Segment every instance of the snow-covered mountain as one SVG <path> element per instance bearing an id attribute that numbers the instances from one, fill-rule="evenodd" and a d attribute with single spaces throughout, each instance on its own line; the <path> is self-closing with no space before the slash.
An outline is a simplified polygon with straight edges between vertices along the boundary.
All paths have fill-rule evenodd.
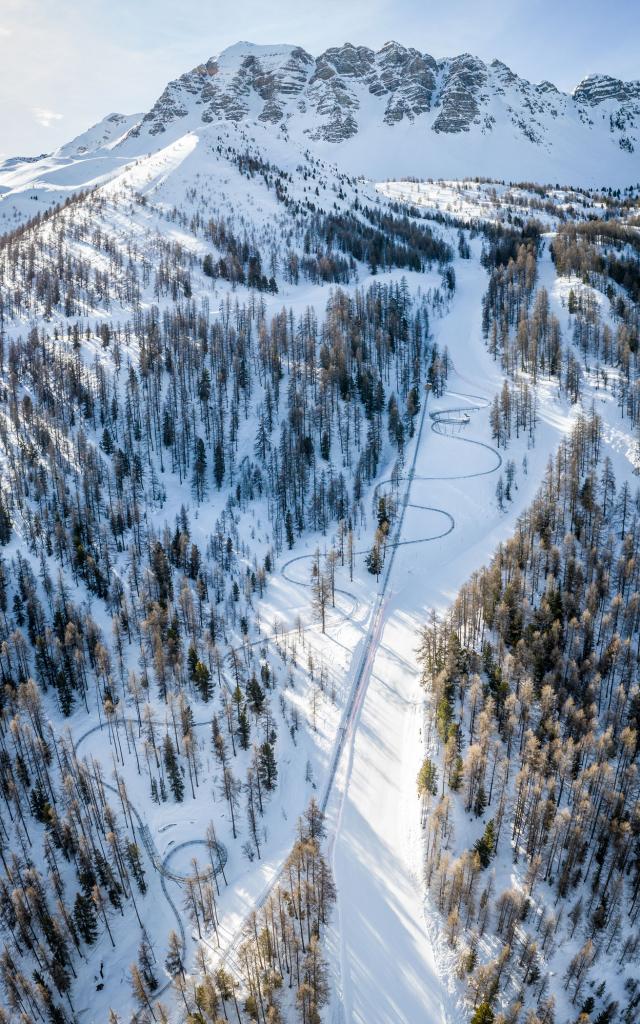
<path id="1" fill-rule="evenodd" d="M 111 149 L 124 138 L 130 129 L 140 121 L 141 114 L 127 115 L 112 113 L 61 147 L 52 155 L 56 158 L 77 157 Z"/>
<path id="2" fill-rule="evenodd" d="M 359 137 L 363 146 L 347 148 L 348 154 L 362 153 L 362 172 L 380 174 L 381 154 L 368 144 L 386 128 L 410 127 L 414 158 L 441 160 L 453 137 L 470 134 L 477 143 L 479 137 L 509 139 L 522 147 L 523 165 L 528 160 L 527 144 L 541 147 L 552 159 L 562 133 L 571 132 L 573 149 L 586 145 L 602 147 L 611 171 L 619 150 L 631 156 L 640 138 L 640 82 L 627 83 L 598 74 L 585 79 L 570 97 L 548 82 L 533 86 L 496 59 L 490 65 L 467 53 L 443 61 L 390 41 L 378 51 L 348 44 L 328 50 L 315 59 L 302 48 L 291 46 L 259 46 L 241 42 L 170 83 L 133 132 L 137 135 L 158 135 L 181 121 L 255 120 L 316 142 L 343 144 Z"/>
<path id="3" fill-rule="evenodd" d="M 467 53 L 442 60 L 392 41 L 377 51 L 348 43 L 314 57 L 299 46 L 238 43 L 169 83 L 148 112 L 133 116 L 111 115 L 54 153 L 36 160 L 9 160 L 0 166 L 0 227 L 4 229 L 79 188 L 91 186 L 113 175 L 128 162 L 159 150 L 187 134 L 210 139 L 223 124 L 245 125 L 268 156 L 275 136 L 300 150 L 309 149 L 347 172 L 372 178 L 489 176 L 503 179 L 623 187 L 640 181 L 640 81 L 626 82 L 604 75 L 590 75 L 569 95 L 547 81 L 532 85 L 498 60 L 487 63 Z"/>
<path id="4" fill-rule="evenodd" d="M 241 42 L 168 84 L 161 96 L 130 134 L 122 148 L 131 147 L 134 137 L 147 149 L 152 139 L 167 133 L 201 130 L 204 125 L 221 121 L 254 122 L 317 149 L 352 172 L 378 178 L 406 174 L 429 176 L 489 175 L 499 177 L 625 184 L 635 182 L 640 174 L 640 82 L 624 82 L 598 74 L 585 79 L 570 96 L 546 81 L 534 86 L 496 59 L 488 64 L 468 53 L 442 60 L 390 41 L 378 51 L 349 44 L 327 50 L 317 58 L 296 46 L 259 46 Z"/>
<path id="5" fill-rule="evenodd" d="M 93 187 L 111 179 L 131 158 L 125 153 L 116 151 L 115 147 L 125 139 L 127 134 L 140 120 L 141 114 L 126 115 L 112 113 L 49 155 L 43 154 L 37 157 L 16 157 L 0 162 L 0 234 L 12 229 L 20 223 L 64 200 L 80 190 Z"/>
<path id="6" fill-rule="evenodd" d="M 201 1019 L 308 1021 L 324 1019 L 401 1024 L 507 1018 L 568 1022 L 589 998 L 601 1024 L 638 1020 L 640 841 L 638 837 L 640 533 L 636 484 L 640 414 L 637 195 L 490 182 L 414 180 L 446 173 L 613 184 L 638 180 L 638 84 L 590 76 L 569 96 L 468 56 L 441 61 L 391 43 L 378 52 L 346 45 L 315 58 L 297 47 L 258 47 L 242 43 L 169 84 L 147 114 L 109 116 L 52 154 L 5 162 L 0 175 L 0 1024 Z M 67 198 L 62 208 L 24 224 L 32 215 Z"/>

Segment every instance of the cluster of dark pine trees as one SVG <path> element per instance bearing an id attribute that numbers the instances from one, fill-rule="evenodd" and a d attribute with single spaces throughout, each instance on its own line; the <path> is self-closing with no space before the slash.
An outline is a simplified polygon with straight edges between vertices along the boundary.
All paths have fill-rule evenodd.
<path id="1" fill-rule="evenodd" d="M 298 319 L 284 310 L 268 322 L 264 304 L 255 298 L 243 306 L 225 300 L 214 320 L 207 304 L 185 299 L 163 308 L 137 309 L 125 323 L 66 321 L 66 328 L 36 329 L 0 345 L 0 444 L 7 468 L 0 489 L 0 542 L 7 544 L 15 522 L 31 555 L 41 562 L 46 593 L 51 597 L 51 619 L 47 622 L 26 560 L 17 559 L 13 600 L 25 609 L 37 678 L 58 689 L 65 714 L 86 689 L 82 659 L 62 650 L 72 603 L 50 578 L 50 559 L 107 605 L 115 623 L 118 654 L 144 631 L 161 690 L 167 665 L 174 676 L 191 645 L 200 661 L 205 640 L 215 643 L 237 624 L 246 635 L 253 595 L 262 595 L 275 553 L 307 528 L 326 531 L 333 520 L 354 529 L 362 514 L 362 488 L 376 475 L 388 438 L 400 461 L 414 425 L 420 387 L 426 375 L 437 385 L 445 370 L 430 339 L 427 304 L 415 309 L 406 285 L 378 285 L 351 297 L 336 289 L 320 325 L 311 309 Z M 188 514 L 183 510 L 172 529 L 159 532 L 150 525 L 146 510 L 164 507 L 168 472 L 173 483 L 187 481 L 197 505 L 226 485 L 231 492 L 205 550 L 192 541 Z M 255 501 L 266 498 L 274 543 L 259 562 L 239 540 L 237 518 Z M 93 344 L 109 358 L 86 360 L 83 349 Z M 246 431 L 256 431 L 247 455 Z M 93 659 L 93 639 L 86 652 Z"/>

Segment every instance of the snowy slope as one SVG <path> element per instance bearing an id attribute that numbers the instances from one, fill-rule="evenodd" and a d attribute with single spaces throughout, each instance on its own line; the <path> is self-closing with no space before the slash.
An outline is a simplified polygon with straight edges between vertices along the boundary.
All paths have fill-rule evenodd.
<path id="1" fill-rule="evenodd" d="M 498 60 L 488 64 L 468 54 L 440 61 L 391 41 L 378 52 L 346 44 L 314 58 L 297 46 L 263 47 L 241 42 L 170 84 L 121 148 L 139 152 L 158 135 L 175 133 L 220 120 L 263 123 L 280 134 L 315 147 L 326 158 L 334 159 L 351 172 L 377 178 L 407 175 L 454 177 L 473 175 L 591 184 L 629 184 L 639 177 L 637 149 L 640 108 L 640 85 L 593 75 L 578 86 L 573 95 L 564 94 L 546 81 L 537 86 L 519 77 Z"/>
<path id="2" fill-rule="evenodd" d="M 0 164 L 0 233 L 10 230 L 22 222 L 64 200 L 79 190 L 91 188 L 113 176 L 130 159 L 124 154 L 113 155 L 112 150 L 139 120 L 141 115 L 124 115 L 113 113 L 51 154 L 45 154 L 35 159 L 9 159 Z"/>
<path id="3" fill-rule="evenodd" d="M 445 974 L 435 916 L 422 901 L 421 842 L 416 780 L 425 749 L 423 731 L 424 694 L 416 654 L 418 632 L 433 610 L 444 610 L 459 587 L 511 532 L 516 516 L 531 500 L 547 457 L 571 422 L 549 403 L 542 412 L 544 440 L 535 451 L 520 445 L 514 455 L 519 460 L 525 452 L 529 461 L 529 476 L 518 473 L 518 494 L 507 515 L 499 511 L 493 499 L 500 462 L 489 432 L 488 404 L 503 378 L 481 340 L 480 309 L 486 279 L 476 259 L 457 263 L 458 289 L 452 309 L 434 328 L 439 344 L 448 346 L 455 368 L 447 393 L 440 399 L 429 398 L 425 425 L 418 445 L 403 532 L 405 542 L 396 552 L 375 651 L 367 668 L 367 687 L 356 720 L 340 783 L 331 810 L 333 863 L 338 890 L 338 914 L 330 936 L 335 1021 L 407 1023 L 426 1019 L 432 1024 L 460 1024 L 468 1018 L 452 997 L 452 979 Z M 469 407 L 470 425 L 464 432 L 446 436 L 430 429 L 432 413 L 456 406 Z"/>
<path id="4" fill-rule="evenodd" d="M 54 153 L 33 161 L 8 160 L 0 168 L 0 228 L 7 229 L 76 191 L 112 177 L 126 162 L 154 152 L 182 136 L 226 124 L 246 126 L 267 157 L 277 140 L 292 143 L 338 165 L 347 172 L 372 178 L 481 176 L 588 186 L 624 187 L 640 181 L 640 83 L 620 81 L 605 75 L 590 75 L 569 96 L 548 82 L 530 84 L 497 59 L 488 64 L 468 54 L 437 61 L 429 55 L 390 41 L 378 51 L 349 44 L 332 48 L 316 58 L 294 45 L 260 46 L 242 41 L 169 83 L 148 113 L 128 116 L 112 114 Z"/>
<path id="5" fill-rule="evenodd" d="M 100 150 L 113 148 L 140 119 L 141 114 L 125 115 L 117 113 L 111 113 L 87 130 L 54 152 L 54 158 L 77 157 Z"/>
<path id="6" fill-rule="evenodd" d="M 168 255 L 190 269 L 189 298 L 220 320 L 236 300 L 257 302 L 244 288 L 205 275 L 201 261 L 216 249 L 205 227 L 210 218 L 283 258 L 288 247 L 301 247 L 313 210 L 348 212 L 360 204 L 399 199 L 475 219 L 508 217 L 533 194 L 499 188 L 499 200 L 482 189 L 450 182 L 434 186 L 391 182 L 378 198 L 371 184 L 347 180 L 343 167 L 377 178 L 390 174 L 493 173 L 501 177 L 582 180 L 586 151 L 594 151 L 587 173 L 613 184 L 638 167 L 633 143 L 620 147 L 634 125 L 637 85 L 598 77 L 584 81 L 572 97 L 518 80 L 502 65 L 487 66 L 469 56 L 441 62 L 390 43 L 377 54 L 365 48 L 343 47 L 315 59 L 296 46 L 257 47 L 241 43 L 171 84 L 144 117 L 112 115 L 53 154 L 34 161 L 8 161 L 0 170 L 0 231 L 85 187 L 99 190 L 77 208 L 77 221 L 90 220 L 92 229 L 71 240 L 71 255 L 86 259 L 97 286 L 83 299 L 87 336 L 78 359 L 113 373 L 113 355 L 98 339 L 98 317 L 112 326 L 157 303 L 163 314 L 183 297 L 170 299 L 159 274 Z M 470 259 L 455 262 L 458 289 L 449 309 L 434 297 L 442 283 L 436 271 L 406 274 L 411 295 L 433 305 L 432 330 L 454 360 L 447 396 L 428 402 L 421 430 L 406 452 L 415 474 L 406 491 L 402 539 L 391 573 L 374 583 L 361 558 L 371 539 L 371 524 L 360 523 L 355 579 L 339 568 L 340 595 L 326 637 L 311 625 L 304 641 L 327 673 L 335 696 L 322 695 L 317 725 L 309 710 L 315 691 L 296 645 L 296 616 L 309 623 L 309 562 L 298 563 L 298 578 L 281 559 L 258 613 L 275 668 L 290 680 L 283 709 L 309 724 L 301 738 L 282 728 L 281 788 L 270 804 L 262 862 L 241 861 L 224 812 L 216 808 L 230 852 L 229 887 L 220 903 L 223 936 L 230 941 L 277 872 L 294 836 L 295 818 L 318 781 L 323 787 L 343 725 L 346 739 L 328 806 L 329 849 L 340 896 L 330 943 L 334 1021 L 376 1023 L 464 1020 L 447 990 L 435 920 L 424 914 L 416 774 L 425 749 L 421 732 L 424 699 L 415 654 L 416 637 L 431 608 L 444 609 L 469 573 L 486 561 L 530 500 L 549 456 L 572 419 L 550 388 L 541 396 L 541 444 L 528 452 L 524 438 L 509 453 L 529 460 L 529 475 L 518 469 L 516 498 L 506 514 L 494 503 L 496 452 L 492 450 L 487 405 L 503 378 L 481 341 L 480 312 L 486 277 L 477 240 Z M 143 811 L 161 858 L 187 873 L 192 846 L 201 842 L 210 788 L 181 807 L 151 805 L 145 786 L 135 779 L 131 749 L 126 758 L 133 798 Z M 81 985 L 82 1007 L 102 1020 L 115 991 L 127 1007 L 126 968 L 135 952 L 122 924 L 117 956 L 102 942 Z M 269 320 L 288 307 L 297 315 L 309 307 L 322 317 L 328 285 L 289 282 L 279 266 L 277 295 L 262 294 Z M 20 306 L 7 330 L 10 342 L 34 325 L 64 340 L 77 313 L 46 312 L 42 305 Z M 190 484 L 167 468 L 165 494 L 146 511 L 158 532 L 192 499 Z M 269 545 L 266 503 L 258 501 L 237 520 L 247 565 Z M 468 404 L 471 415 L 462 437 L 431 432 L 430 414 L 453 403 Z M 194 514 L 193 535 L 203 549 L 229 495 L 224 489 L 212 494 L 204 515 Z M 209 721 L 204 710 L 194 725 L 207 781 L 217 782 L 207 743 Z M 320 534 L 297 539 L 291 558 L 307 559 L 328 539 Z M 151 864 L 146 865 L 153 881 L 147 904 L 161 900 L 163 936 L 173 922 Z M 107 991 L 95 998 L 90 976 L 102 957 L 110 958 Z M 253 450 L 257 410 L 253 408 L 239 440 L 239 455 L 248 458 Z M 618 411 L 607 409 L 608 446 L 632 444 L 617 428 Z M 75 742 L 82 747 L 87 720 L 81 707 L 72 723 Z M 283 651 L 268 633 L 277 621 L 291 631 Z M 546 202 L 560 212 L 581 197 L 555 193 Z M 53 258 L 56 221 L 38 227 Z M 98 726 L 96 755 L 108 762 L 107 736 Z M 99 277 L 113 275 L 111 300 L 100 298 Z M 353 709 L 349 707 L 350 685 L 364 666 Z M 123 346 L 127 361 L 138 358 L 136 338 Z M 137 299 L 123 297 L 133 279 L 141 286 Z M 363 286 L 372 282 L 364 264 L 357 269 Z M 89 442 L 97 448 L 101 434 L 94 425 Z M 545 268 L 553 292 L 553 268 L 547 256 Z M 125 555 L 114 562 L 124 579 Z M 458 232 L 441 229 L 454 246 Z M 74 585 L 74 600 L 90 596 Z M 373 490 L 362 506 L 374 508 Z M 169 890 L 181 899 L 180 881 Z M 392 467 L 381 466 L 380 484 Z M 189 957 L 197 943 L 187 936 Z"/>
<path id="7" fill-rule="evenodd" d="M 306 202 L 317 210 L 350 209 L 358 198 L 374 204 L 375 192 L 350 182 L 278 139 L 271 151 L 284 173 L 277 180 L 282 195 L 286 189 L 289 204 L 278 198 L 269 174 L 239 169 L 238 156 L 255 147 L 245 129 L 230 122 L 170 138 L 165 134 L 153 152 L 122 167 L 91 196 L 26 232 L 39 241 L 38 266 L 44 270 L 48 263 L 47 250 L 66 220 L 89 225 L 91 231 L 70 241 L 69 257 L 86 259 L 91 281 L 106 271 L 115 286 L 109 301 L 93 290 L 79 314 L 88 323 L 104 316 L 113 326 L 132 316 L 132 304 L 148 310 L 158 303 L 163 315 L 182 301 L 161 287 L 158 273 L 169 249 L 191 270 L 190 292 L 195 308 L 212 310 L 212 323 L 224 317 L 224 305 L 252 299 L 246 288 L 204 276 L 200 261 L 215 248 L 203 229 L 210 218 L 224 217 L 226 228 L 257 240 L 266 256 L 270 242 L 283 256 L 288 245 L 297 245 L 308 221 Z M 131 748 L 121 755 L 133 803 L 151 838 L 153 859 L 145 845 L 145 868 L 149 876 L 149 890 L 139 909 L 153 931 L 161 963 L 169 928 L 177 926 L 169 900 L 182 907 L 183 885 L 159 874 L 158 863 L 175 872 L 188 873 L 192 854 L 202 855 L 203 834 L 209 814 L 215 813 L 219 835 L 230 853 L 227 869 L 228 885 L 220 899 L 221 930 L 225 940 L 233 937 L 292 846 L 296 819 L 318 783 L 324 782 L 349 684 L 352 656 L 374 595 L 367 574 L 350 583 L 346 567 L 339 570 L 339 586 L 346 591 L 329 614 L 330 640 L 312 625 L 304 634 L 294 627 L 298 616 L 305 625 L 309 622 L 309 561 L 304 561 L 300 587 L 281 564 L 259 608 L 261 649 L 278 622 L 293 635 L 273 643 L 274 670 L 288 689 L 291 711 L 309 739 L 294 734 L 284 720 L 279 758 L 280 790 L 265 812 L 266 838 L 260 862 L 248 861 L 229 830 L 220 801 L 212 808 L 220 784 L 210 750 L 210 709 L 199 709 L 193 729 L 207 784 L 178 807 L 172 801 L 155 804 L 138 774 Z M 127 977 L 128 965 L 135 959 L 138 933 L 127 918 L 114 924 L 115 948 L 102 933 L 74 990 L 74 999 L 87 1022 L 105 1020 L 110 1005 L 127 1015 L 132 1004 Z M 181 478 L 165 465 L 156 503 L 145 495 L 146 518 L 158 532 L 194 500 L 189 479 Z M 278 295 L 263 294 L 269 321 L 287 307 L 297 316 L 310 306 L 321 317 L 330 288 L 304 282 L 294 287 L 278 272 Z M 104 763 L 109 785 L 113 780 L 108 735 L 96 716 L 79 707 L 70 722 L 79 757 L 91 754 Z M 58 303 L 51 322 L 35 308 L 16 307 L 10 323 L 5 309 L 5 336 L 17 340 L 34 321 L 63 339 L 75 318 Z M 238 526 L 243 549 L 262 560 L 269 549 L 268 512 L 264 499 L 256 501 Z M 231 490 L 226 488 L 211 494 L 200 515 L 193 509 L 192 538 L 205 551 L 217 519 L 225 515 Z M 109 378 L 115 371 L 113 351 L 84 336 L 77 352 L 80 366 L 99 364 Z M 257 411 L 252 405 L 241 428 L 239 459 L 253 454 Z M 430 275 L 410 273 L 411 289 L 437 289 L 441 278 L 435 268 Z M 326 690 L 314 695 L 304 665 L 313 656 Z M 28 546 L 18 524 L 6 557 L 29 556 Z M 295 549 L 307 559 L 327 537 L 307 537 Z M 93 613 L 107 634 L 111 618 L 99 600 L 92 603 Z M 125 344 L 124 359 L 137 364 L 140 352 L 137 338 Z M 186 931 L 184 942 L 190 964 L 195 947 L 184 915 L 177 914 Z M 73 601 L 91 600 L 83 585 L 69 581 Z M 125 278 L 140 283 L 139 298 L 126 296 Z M 125 581 L 125 559 L 115 558 L 113 577 Z M 273 706 L 280 722 L 288 706 L 276 699 Z M 100 430 L 91 433 L 91 448 L 99 446 Z M 314 725 L 308 724 L 310 699 L 314 700 Z M 7 462 L 0 456 L 0 477 L 6 478 Z M 365 266 L 361 268 L 360 284 L 370 283 Z M 295 664 L 295 650 L 302 642 L 304 654 Z M 358 526 L 357 546 L 368 543 Z M 104 964 L 104 988 L 95 976 Z M 140 649 L 133 644 L 131 659 L 135 664 Z M 58 712 L 51 707 L 52 719 L 59 726 Z M 161 719 L 167 711 L 158 704 Z"/>

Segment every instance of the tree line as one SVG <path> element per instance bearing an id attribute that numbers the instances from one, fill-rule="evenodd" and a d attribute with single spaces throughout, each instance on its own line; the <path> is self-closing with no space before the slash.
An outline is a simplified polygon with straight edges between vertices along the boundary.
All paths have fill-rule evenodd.
<path id="1" fill-rule="evenodd" d="M 596 415 L 580 416 L 572 435 L 562 443 L 532 504 L 490 563 L 462 588 L 448 614 L 425 625 L 419 646 L 430 710 L 426 757 L 418 779 L 425 833 L 425 876 L 449 941 L 458 952 L 458 970 L 475 1020 L 520 1020 L 553 1024 L 560 996 L 584 1014 L 580 1021 L 633 1021 L 640 997 L 633 967 L 640 953 L 640 851 L 637 840 L 639 701 L 636 681 L 638 658 L 640 499 L 625 483 L 618 487 L 609 460 L 602 455 L 602 426 Z M 613 997 L 604 981 L 593 998 L 588 996 L 588 981 L 606 974 L 607 965 L 629 969 L 626 1005 Z M 513 884 L 498 886 L 511 872 Z"/>

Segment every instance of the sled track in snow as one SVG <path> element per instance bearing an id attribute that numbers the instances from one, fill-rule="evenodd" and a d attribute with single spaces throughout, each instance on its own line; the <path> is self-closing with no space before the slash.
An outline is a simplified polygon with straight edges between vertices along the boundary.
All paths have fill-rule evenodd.
<path id="1" fill-rule="evenodd" d="M 445 509 L 409 502 L 412 482 L 467 480 L 492 474 L 502 466 L 502 458 L 499 452 L 487 443 L 453 433 L 445 428 L 465 428 L 470 422 L 470 413 L 485 410 L 490 403 L 484 397 L 453 392 L 446 392 L 452 397 L 466 400 L 468 404 L 449 407 L 429 413 L 432 431 L 455 441 L 485 449 L 495 457 L 495 464 L 487 469 L 468 474 L 434 475 L 415 475 L 415 468 L 427 417 L 427 398 L 424 402 L 408 474 L 380 481 L 373 490 L 374 503 L 383 488 L 390 486 L 398 491 L 400 483 L 406 483 L 392 539 L 385 544 L 385 560 L 378 592 L 362 650 L 354 674 L 350 692 L 343 714 L 320 803 L 321 809 L 326 811 L 346 742 L 350 740 L 350 759 L 353 754 L 353 739 L 357 716 L 366 692 L 369 674 L 382 633 L 388 597 L 387 591 L 397 549 L 404 546 L 428 543 L 441 539 L 453 532 L 456 525 L 455 516 Z M 143 845 L 155 869 L 159 872 L 162 891 L 175 917 L 184 956 L 186 949 L 186 935 L 182 917 L 167 888 L 167 879 L 182 885 L 192 876 L 179 874 L 169 869 L 168 862 L 179 851 L 189 846 L 207 846 L 205 839 L 189 840 L 174 847 L 161 859 L 149 830 L 137 808 L 128 803 Z M 283 868 L 282 864 L 254 901 L 252 909 L 219 952 L 220 962 L 238 973 L 235 950 L 245 931 L 251 916 L 264 905 L 281 877 Z M 407 507 L 440 514 L 446 520 L 444 529 L 435 534 L 410 540 L 401 539 Z M 283 564 L 280 571 L 284 579 L 298 586 L 310 588 L 312 584 L 289 573 L 292 566 L 313 561 L 314 555 L 294 556 Z M 350 610 L 341 613 L 341 621 L 352 619 L 359 608 L 358 598 L 351 592 L 336 588 L 335 593 L 351 602 Z M 218 843 L 219 868 L 214 871 L 212 867 L 198 877 L 202 880 L 209 879 L 222 870 L 227 859 L 227 850 Z M 346 786 L 339 802 L 336 827 L 329 840 L 331 860 L 340 826 L 346 791 Z M 293 628 L 251 642 L 249 646 L 254 647 L 295 634 L 299 631 Z M 76 754 L 81 744 L 91 735 L 107 727 L 107 723 L 103 722 L 82 734 L 74 743 Z M 153 994 L 156 999 L 171 986 L 170 980 Z M 101 780 L 102 786 L 117 794 L 117 788 Z M 131 723 L 139 729 L 141 724 L 135 719 L 120 720 Z M 193 724 L 197 727 L 211 724 L 208 719 Z M 367 554 L 366 549 L 353 553 L 359 556 Z"/>
<path id="2" fill-rule="evenodd" d="M 127 799 L 127 807 L 131 819 L 135 821 L 135 830 L 155 870 L 159 873 L 162 892 L 176 920 L 178 934 L 180 939 L 183 960 L 186 954 L 186 934 L 182 916 L 167 888 L 167 879 L 182 884 L 193 878 L 201 882 L 209 881 L 216 875 L 223 872 L 228 856 L 225 846 L 216 840 L 217 866 L 212 865 L 196 874 L 192 873 L 185 875 L 170 870 L 168 864 L 174 855 L 188 847 L 205 847 L 211 858 L 209 843 L 203 839 L 193 839 L 174 845 L 162 858 L 158 851 L 149 828 L 135 804 Z M 103 722 L 86 731 L 73 742 L 74 751 L 78 757 L 78 748 L 91 736 L 107 727 L 107 723 Z M 120 798 L 118 788 L 98 777 L 92 770 L 93 778 L 102 786 Z M 156 1000 L 171 987 L 173 981 L 169 980 L 151 994 Z M 140 724 L 137 719 L 126 718 L 118 721 L 118 728 L 122 724 L 133 724 L 140 732 Z M 210 726 L 210 719 L 193 723 L 194 727 Z"/>
<path id="3" fill-rule="evenodd" d="M 205 847 L 211 858 L 209 842 L 204 839 L 190 839 L 173 846 L 162 857 L 156 847 L 149 828 L 135 804 L 127 799 L 127 807 L 136 823 L 135 828 L 153 866 L 162 877 L 182 884 L 191 879 L 196 879 L 202 882 L 210 881 L 214 876 L 220 874 L 223 870 L 228 858 L 226 847 L 216 839 L 217 867 L 212 865 L 197 873 L 182 874 L 169 870 L 168 863 L 177 852 L 193 846 Z M 74 741 L 74 750 L 77 756 L 79 747 L 92 735 L 106 728 L 107 723 L 103 723 L 89 729 Z M 100 779 L 92 772 L 93 777 L 106 789 L 120 797 L 117 787 Z M 140 730 L 139 724 L 136 719 L 127 718 L 119 720 L 118 725 L 133 724 Z M 192 723 L 194 728 L 208 726 L 212 723 L 209 719 Z"/>
<path id="4" fill-rule="evenodd" d="M 451 396 L 469 400 L 469 404 L 437 410 L 429 414 L 433 432 L 461 442 L 475 445 L 488 451 L 495 459 L 495 464 L 487 469 L 468 474 L 434 475 L 415 475 L 415 469 L 426 416 L 426 400 L 422 413 L 409 474 L 381 481 L 374 489 L 373 500 L 376 501 L 382 488 L 407 483 L 401 504 L 394 539 L 387 547 L 392 551 L 383 576 L 366 642 L 354 679 L 321 804 L 322 810 L 326 810 L 342 755 L 348 739 L 349 760 L 345 777 L 349 779 L 353 760 L 354 740 L 358 715 L 364 699 L 377 648 L 382 634 L 386 607 L 388 600 L 387 589 L 397 549 L 403 546 L 431 542 L 447 535 L 455 529 L 455 517 L 447 510 L 429 506 L 414 505 L 408 501 L 413 481 L 438 481 L 471 479 L 492 474 L 502 466 L 502 457 L 498 451 L 484 442 L 451 434 L 442 428 L 449 426 L 466 427 L 470 421 L 469 413 L 486 409 L 489 404 L 488 400 L 480 396 L 449 392 Z M 410 506 L 439 513 L 448 519 L 448 528 L 439 534 L 413 540 L 401 540 L 405 512 Z M 341 826 L 346 795 L 348 788 L 348 781 L 341 793 L 336 816 L 336 825 L 329 838 L 328 849 L 332 870 L 335 864 L 335 845 Z M 332 1024 L 343 1024 L 344 1016 L 340 1002 Z M 344 973 L 344 952 L 341 946 L 340 973 Z M 340 905 L 338 900 L 338 913 L 340 916 Z"/>
<path id="5" fill-rule="evenodd" d="M 408 474 L 379 482 L 374 489 L 373 499 L 375 503 L 382 488 L 405 482 L 406 486 L 393 540 L 385 546 L 390 552 L 390 556 L 384 567 L 382 579 L 365 645 L 354 679 L 350 696 L 345 711 L 329 774 L 321 803 L 322 809 L 326 809 L 348 732 L 353 726 L 355 714 L 361 703 L 366 688 L 361 686 L 367 670 L 372 662 L 371 655 L 379 640 L 380 627 L 386 602 L 386 595 L 396 551 L 399 547 L 431 542 L 445 537 L 455 529 L 455 517 L 446 509 L 430 506 L 419 505 L 408 502 L 413 481 L 437 481 L 470 479 L 491 474 L 499 469 L 502 464 L 502 458 L 497 450 L 484 442 L 449 434 L 442 429 L 443 425 L 466 425 L 469 421 L 468 413 L 485 409 L 489 404 L 488 400 L 478 396 L 459 393 L 448 393 L 452 396 L 470 400 L 468 405 L 451 407 L 429 413 L 434 432 L 464 443 L 474 444 L 489 451 L 495 458 L 495 466 L 471 474 L 433 475 L 415 475 L 415 469 L 426 417 L 427 401 L 423 407 L 413 457 Z M 406 509 L 411 507 L 439 513 L 447 519 L 448 525 L 446 529 L 437 534 L 411 540 L 401 540 Z"/>
<path id="6" fill-rule="evenodd" d="M 447 426 L 466 426 L 470 420 L 468 414 L 488 408 L 489 401 L 480 396 L 448 392 L 453 397 L 469 400 L 467 405 L 449 407 L 429 414 L 432 431 L 460 442 L 472 444 L 487 450 L 494 458 L 494 466 L 469 474 L 417 476 L 415 470 L 426 420 L 427 400 L 423 406 L 412 459 L 408 473 L 394 480 L 381 481 L 374 490 L 374 502 L 382 487 L 395 483 L 405 482 L 406 486 L 392 540 L 386 544 L 387 557 L 383 569 L 381 582 L 368 629 L 363 649 L 356 667 L 348 700 L 345 706 L 320 804 L 322 811 L 326 810 L 347 740 L 352 737 L 357 714 L 364 698 L 369 668 L 373 665 L 374 654 L 381 637 L 388 596 L 387 591 L 397 549 L 403 546 L 432 542 L 448 535 L 455 529 L 455 517 L 445 509 L 414 504 L 409 501 L 412 481 L 464 480 L 489 475 L 497 471 L 502 465 L 502 458 L 499 452 L 487 443 L 449 433 L 443 428 Z M 409 506 L 441 514 L 447 521 L 446 528 L 437 534 L 411 540 L 401 540 L 405 513 Z M 247 926 L 250 916 L 263 906 L 281 877 L 282 866 L 255 900 L 251 911 L 226 947 L 220 958 L 222 963 L 230 964 L 236 946 Z M 316 555 L 303 555 L 292 558 L 281 567 L 282 577 L 295 584 L 309 589 L 312 583 L 289 574 L 290 566 L 313 561 Z M 331 858 L 339 829 L 345 792 L 343 792 L 338 811 L 336 828 L 329 840 Z M 347 591 L 335 591 L 351 600 L 352 610 L 348 617 L 352 617 L 359 605 L 357 596 Z M 357 551 L 358 556 L 367 551 Z"/>

